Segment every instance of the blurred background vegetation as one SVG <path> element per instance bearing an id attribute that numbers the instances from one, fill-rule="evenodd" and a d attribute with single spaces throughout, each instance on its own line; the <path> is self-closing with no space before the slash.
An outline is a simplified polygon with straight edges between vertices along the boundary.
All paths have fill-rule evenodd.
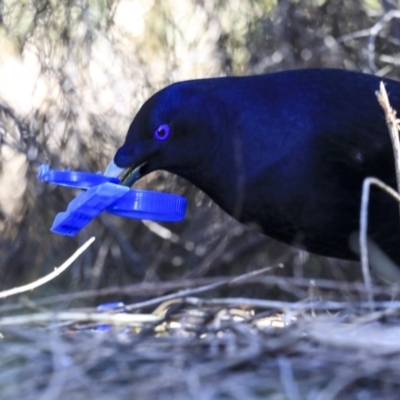
<path id="1" fill-rule="evenodd" d="M 163 172 L 152 173 L 138 184 L 142 187 L 182 194 L 189 198 L 187 218 L 178 224 L 157 224 L 102 215 L 74 238 L 56 236 L 48 231 L 57 212 L 63 211 L 74 195 L 73 190 L 42 184 L 36 178 L 38 165 L 45 162 L 57 169 L 68 168 L 89 171 L 103 170 L 123 140 L 130 122 L 143 101 L 158 89 L 175 81 L 203 77 L 257 74 L 296 68 L 325 67 L 352 69 L 398 78 L 400 63 L 400 28 L 396 0 L 98 0 L 3 0 L 0 4 L 0 290 L 29 282 L 49 272 L 92 235 L 96 236 L 96 242 L 64 275 L 32 294 L 32 297 L 146 281 L 156 282 L 183 277 L 197 277 L 234 274 L 284 261 L 285 270 L 270 273 L 357 280 L 359 274 L 357 264 L 329 260 L 291 249 L 242 226 L 224 214 L 202 193 L 183 180 Z M 273 287 L 252 287 L 251 295 L 273 296 Z"/>

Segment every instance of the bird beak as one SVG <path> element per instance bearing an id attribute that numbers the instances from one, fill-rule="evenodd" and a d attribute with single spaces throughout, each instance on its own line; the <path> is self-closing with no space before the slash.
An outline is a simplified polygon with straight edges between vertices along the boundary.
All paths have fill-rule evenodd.
<path id="1" fill-rule="evenodd" d="M 104 173 L 105 176 L 114 177 L 119 178 L 122 185 L 130 187 L 139 179 L 144 175 L 141 173 L 141 169 L 145 163 L 142 164 L 135 168 L 136 167 L 121 168 L 116 165 L 112 160 L 107 167 Z"/>

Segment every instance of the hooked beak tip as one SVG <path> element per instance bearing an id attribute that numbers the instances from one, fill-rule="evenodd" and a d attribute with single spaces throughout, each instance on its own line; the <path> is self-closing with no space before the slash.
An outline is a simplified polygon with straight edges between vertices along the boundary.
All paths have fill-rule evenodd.
<path id="1" fill-rule="evenodd" d="M 142 177 L 141 169 L 144 163 L 135 168 L 134 167 L 122 168 L 118 167 L 112 160 L 107 167 L 104 173 L 105 176 L 114 177 L 119 178 L 121 184 L 129 187 L 133 185 L 136 181 Z"/>

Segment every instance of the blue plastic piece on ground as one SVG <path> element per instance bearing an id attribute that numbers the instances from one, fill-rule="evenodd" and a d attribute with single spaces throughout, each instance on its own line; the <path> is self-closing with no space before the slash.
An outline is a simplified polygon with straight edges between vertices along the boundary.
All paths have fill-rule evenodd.
<path id="1" fill-rule="evenodd" d="M 65 170 L 67 171 L 52 170 L 48 164 L 42 164 L 39 168 L 38 173 L 38 177 L 41 181 L 69 187 L 74 187 L 76 188 L 87 189 L 107 182 L 112 183 L 119 184 L 120 182 L 118 178 L 106 176 L 99 173 L 90 173 L 77 171 L 73 171 Z"/>
<path id="2" fill-rule="evenodd" d="M 143 190 L 135 190 L 119 184 L 119 179 L 97 174 L 72 171 L 52 171 L 48 165 L 44 164 L 39 169 L 38 178 L 42 181 L 70 187 L 88 189 L 70 202 L 66 211 L 57 214 L 50 231 L 64 235 L 73 236 L 83 228 L 102 212 L 105 211 L 120 217 L 174 222 L 182 220 L 185 214 L 187 201 L 184 197 L 170 194 Z"/>
<path id="3" fill-rule="evenodd" d="M 125 303 L 121 302 L 108 302 L 110 303 L 105 303 L 101 304 L 96 307 L 96 310 L 100 312 L 114 309 L 123 308 L 125 305 Z"/>
<path id="4" fill-rule="evenodd" d="M 106 303 L 98 305 L 96 308 L 97 311 L 100 312 L 123 308 L 126 304 L 122 302 L 109 302 L 111 303 Z M 111 330 L 112 329 L 112 325 L 102 324 L 97 324 L 96 329 L 97 331 L 102 332 L 106 332 Z M 124 313 L 124 311 L 123 310 L 118 313 Z"/>

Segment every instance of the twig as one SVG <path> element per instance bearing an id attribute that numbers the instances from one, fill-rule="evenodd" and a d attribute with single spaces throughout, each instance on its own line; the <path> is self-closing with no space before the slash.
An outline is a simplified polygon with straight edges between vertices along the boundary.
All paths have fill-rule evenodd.
<path id="1" fill-rule="evenodd" d="M 0 318 L 0 326 L 8 326 L 23 325 L 56 321 L 70 321 L 71 323 L 78 322 L 98 322 L 116 325 L 129 325 L 134 326 L 141 325 L 144 323 L 155 322 L 161 319 L 153 314 L 129 314 L 93 313 L 74 311 L 68 311 L 70 312 L 48 313 L 41 313 L 13 316 L 11 316 Z"/>
<path id="2" fill-rule="evenodd" d="M 328 48 L 328 49 L 333 46 L 337 46 L 342 43 L 346 43 L 348 41 L 368 37 L 368 44 L 367 48 L 368 56 L 368 62 L 369 66 L 372 71 L 376 72 L 378 69 L 375 62 L 376 44 L 376 39 L 379 34 L 386 24 L 393 19 L 400 19 L 400 10 L 391 10 L 383 15 L 383 17 L 378 21 L 370 28 L 357 31 L 349 34 L 343 35 L 337 38 L 328 45 L 324 44 L 320 49 L 321 50 Z"/>
<path id="3" fill-rule="evenodd" d="M 0 292 L 0 298 L 4 298 L 21 293 L 32 290 L 40 286 L 41 286 L 55 278 L 67 269 L 95 240 L 95 237 L 92 237 L 84 244 L 68 259 L 59 267 L 49 274 L 31 283 L 18 287 Z"/>
<path id="4" fill-rule="evenodd" d="M 209 254 L 207 256 L 199 266 L 185 275 L 186 278 L 195 278 L 204 275 L 212 266 L 213 262 L 220 257 L 226 248 L 229 242 L 230 237 L 227 235 L 221 240 L 213 251 Z"/>
<path id="5" fill-rule="evenodd" d="M 152 221 L 142 220 L 142 224 L 153 233 L 158 236 L 164 240 L 169 240 L 173 243 L 178 243 L 180 239 L 179 240 L 179 235 L 176 234 L 170 230 L 156 222 Z"/>
<path id="6" fill-rule="evenodd" d="M 226 298 L 204 299 L 193 297 L 188 297 L 184 299 L 184 303 L 196 306 L 214 306 L 237 307 L 249 307 L 261 309 L 272 309 L 285 311 L 290 310 L 306 311 L 315 310 L 334 310 L 357 309 L 370 309 L 370 302 L 349 302 L 327 301 L 299 302 L 293 302 L 269 300 L 246 298 Z M 379 301 L 374 304 L 377 308 L 400 309 L 400 301 Z"/>
<path id="7" fill-rule="evenodd" d="M 388 95 L 385 86 L 383 82 L 380 82 L 380 91 L 375 93 L 377 97 L 380 105 L 385 113 L 386 121 L 390 135 L 392 143 L 394 155 L 395 167 L 396 172 L 397 190 L 400 194 L 400 150 L 399 129 L 398 131 L 399 124 L 399 120 L 397 119 L 396 112 L 390 105 Z"/>
<path id="8" fill-rule="evenodd" d="M 368 44 L 368 60 L 370 68 L 374 71 L 376 71 L 377 67 L 374 60 L 375 56 L 376 38 L 381 30 L 383 29 L 384 25 L 390 21 L 395 18 L 400 18 L 400 10 L 393 10 L 384 14 L 384 16 L 375 24 L 369 30 L 370 34 Z"/>
<path id="9" fill-rule="evenodd" d="M 293 369 L 291 364 L 292 364 L 289 358 L 283 355 L 280 355 L 277 360 L 281 381 L 286 395 L 288 400 L 301 400 L 302 396 L 299 389 L 293 373 Z"/>
<path id="10" fill-rule="evenodd" d="M 227 278 L 221 277 L 215 277 L 213 278 L 200 278 L 188 280 L 169 281 L 152 283 L 148 282 L 144 282 L 122 286 L 114 286 L 101 289 L 81 291 L 46 297 L 33 300 L 29 300 L 31 307 L 36 307 L 63 302 L 70 302 L 75 300 L 88 299 L 95 297 L 101 297 L 115 295 L 140 296 L 155 296 L 167 292 L 186 289 L 216 283 L 225 282 Z M 315 279 L 285 276 L 254 276 L 241 282 L 235 282 L 235 285 L 244 284 L 252 284 L 257 283 L 263 285 L 275 285 L 286 288 L 286 290 L 293 292 L 293 288 L 308 288 L 312 284 L 314 288 L 321 290 L 325 290 L 366 293 L 365 284 L 360 282 L 343 282 L 325 279 Z M 27 307 L 26 303 L 22 304 L 17 303 L 0 306 L 0 313 L 19 310 Z M 376 295 L 393 295 L 393 288 L 374 286 L 372 292 Z"/>
<path id="11" fill-rule="evenodd" d="M 362 269 L 364 280 L 367 291 L 368 300 L 371 304 L 371 311 L 373 308 L 373 299 L 372 282 L 369 271 L 368 238 L 367 240 L 368 218 L 368 207 L 371 184 L 376 186 L 391 196 L 400 203 L 400 195 L 392 188 L 376 178 L 369 177 L 365 179 L 363 183 L 361 204 L 360 223 L 360 227 L 359 244 L 360 248 Z M 376 266 L 374 267 L 384 275 L 395 275 L 398 279 L 399 275 L 395 269 L 391 268 L 391 271 L 386 271 L 386 274 L 380 267 Z M 389 265 L 386 267 L 390 268 Z"/>
<path id="12" fill-rule="evenodd" d="M 107 215 L 105 213 L 100 216 L 100 220 L 103 225 L 108 231 L 111 235 L 113 239 L 119 246 L 121 250 L 125 255 L 128 261 L 132 264 L 132 268 L 129 270 L 136 276 L 141 279 L 145 278 L 146 271 L 141 255 L 133 248 L 131 244 L 114 224 L 111 223 Z"/>
<path id="13" fill-rule="evenodd" d="M 247 279 L 254 278 L 254 276 L 259 275 L 278 267 L 280 268 L 284 265 L 281 264 L 277 264 L 279 265 L 267 267 L 262 269 L 245 274 L 239 276 L 234 278 L 230 278 L 222 281 L 199 287 L 185 290 L 145 301 L 125 306 L 125 311 L 130 311 L 151 306 L 157 305 L 161 303 L 175 299 L 182 298 L 209 291 L 214 290 L 223 286 L 229 285 L 233 285 L 237 282 L 242 282 Z"/>

